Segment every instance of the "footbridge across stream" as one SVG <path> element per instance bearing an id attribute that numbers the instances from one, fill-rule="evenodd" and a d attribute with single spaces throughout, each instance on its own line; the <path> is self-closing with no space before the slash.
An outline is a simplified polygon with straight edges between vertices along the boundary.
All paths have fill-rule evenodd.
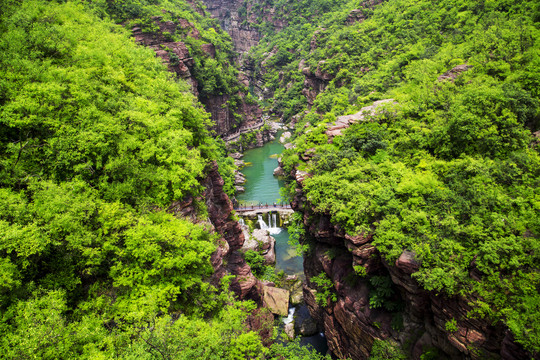
<path id="1" fill-rule="evenodd" d="M 275 212 L 280 212 L 284 210 L 288 210 L 291 212 L 293 212 L 292 208 L 290 204 L 279 204 L 273 203 L 275 204 L 255 204 L 251 205 L 235 206 L 234 210 L 239 214 L 250 212 L 262 213 Z"/>

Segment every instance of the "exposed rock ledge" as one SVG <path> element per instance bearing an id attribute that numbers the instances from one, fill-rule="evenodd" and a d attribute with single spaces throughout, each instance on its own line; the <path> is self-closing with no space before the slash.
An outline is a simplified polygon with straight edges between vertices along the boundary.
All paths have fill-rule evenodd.
<path id="1" fill-rule="evenodd" d="M 259 252 L 265 259 L 265 265 L 271 265 L 275 264 L 276 260 L 275 247 L 275 239 L 271 236 L 267 230 L 261 229 L 256 229 L 250 234 L 248 226 L 244 225 L 242 228 L 244 236 L 246 240 L 243 245 L 242 250 L 245 251 L 251 250 Z"/>
<path id="2" fill-rule="evenodd" d="M 326 133 L 329 139 L 329 143 L 333 142 L 333 137 L 341 135 L 343 130 L 349 127 L 353 124 L 360 121 L 365 121 L 374 116 L 378 115 L 384 111 L 382 106 L 385 105 L 395 104 L 394 99 L 385 99 L 383 100 L 375 101 L 372 105 L 363 107 L 357 113 L 349 115 L 339 116 L 336 121 L 332 124 L 330 124 Z"/>
<path id="3" fill-rule="evenodd" d="M 469 317 L 471 299 L 460 297 L 451 297 L 424 290 L 411 276 L 420 266 L 413 252 L 404 251 L 395 263 L 389 264 L 382 259 L 373 245 L 371 236 L 349 236 L 331 222 L 328 215 L 313 212 L 299 188 L 292 207 L 304 213 L 304 224 L 308 232 L 316 241 L 312 252 L 305 257 L 304 267 L 307 280 L 304 284 L 304 298 L 312 316 L 324 330 L 330 350 L 339 358 L 368 359 L 374 340 L 389 340 L 402 344 L 412 355 L 412 359 L 420 359 L 422 353 L 431 348 L 437 348 L 444 357 L 452 359 L 527 359 L 532 357 L 520 345 L 515 343 L 509 330 L 502 324 L 493 325 L 486 321 Z M 371 307 L 369 299 L 371 285 L 368 280 L 371 275 L 389 276 L 392 281 L 397 299 L 405 304 L 401 326 L 395 326 L 395 315 L 381 308 Z M 322 273 L 333 282 L 332 290 L 336 295 L 336 302 L 329 300 L 321 306 L 316 300 L 317 285 L 309 280 Z M 446 331 L 446 323 L 455 320 L 457 330 L 453 332 Z M 366 276 L 362 277 L 356 275 L 358 267 L 364 267 Z"/>

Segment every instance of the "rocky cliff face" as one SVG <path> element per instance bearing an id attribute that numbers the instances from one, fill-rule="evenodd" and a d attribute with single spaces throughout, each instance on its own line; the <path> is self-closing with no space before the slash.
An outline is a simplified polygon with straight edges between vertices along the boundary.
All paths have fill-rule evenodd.
<path id="1" fill-rule="evenodd" d="M 213 17 L 219 20 L 221 26 L 231 37 L 235 49 L 239 54 L 237 61 L 242 71 L 241 73 L 242 81 L 246 86 L 251 88 L 255 94 L 260 99 L 268 99 L 272 97 L 272 92 L 265 88 L 263 78 L 265 70 L 263 65 L 260 73 L 255 73 L 255 67 L 245 55 L 253 46 L 257 45 L 262 36 L 258 29 L 258 25 L 266 22 L 272 25 L 275 32 L 279 32 L 287 25 L 283 18 L 277 14 L 276 9 L 266 4 L 266 2 L 261 0 L 246 2 L 243 0 L 202 0 Z M 270 53 L 269 57 L 275 54 Z"/>
<path id="2" fill-rule="evenodd" d="M 217 135 L 226 135 L 234 131 L 239 128 L 247 126 L 248 127 L 252 124 L 256 123 L 262 116 L 262 109 L 256 104 L 252 104 L 245 102 L 245 93 L 238 93 L 237 96 L 241 99 L 235 111 L 230 107 L 228 102 L 231 97 L 229 94 L 211 96 L 200 100 L 205 105 L 205 109 L 211 114 L 211 117 L 215 124 L 213 128 Z M 241 116 L 241 121 L 237 120 L 235 116 L 235 112 Z"/>
<path id="3" fill-rule="evenodd" d="M 221 26 L 231 37 L 235 46 L 235 50 L 241 53 L 247 52 L 250 48 L 258 43 L 260 39 L 260 35 L 256 28 L 253 28 L 250 23 L 241 17 L 238 10 L 243 6 L 244 0 L 205 0 L 204 2 L 212 16 L 220 21 Z"/>
<path id="4" fill-rule="evenodd" d="M 368 359 L 374 340 L 389 340 L 402 345 L 414 359 L 420 359 L 421 354 L 431 349 L 438 349 L 439 358 L 460 359 L 521 359 L 532 358 L 519 345 L 513 342 L 513 337 L 507 328 L 501 324 L 491 325 L 488 321 L 473 318 L 468 314 L 472 309 L 469 303 L 472 299 L 447 296 L 424 290 L 410 275 L 419 268 L 413 253 L 405 251 L 395 263 L 387 263 L 380 257 L 369 236 L 349 236 L 331 223 L 329 215 L 314 213 L 299 189 L 292 207 L 304 213 L 304 224 L 313 243 L 313 251 L 303 259 L 307 281 L 304 285 L 304 298 L 312 315 L 325 332 L 330 349 L 338 358 Z M 376 284 L 372 281 L 374 277 L 391 280 L 391 293 L 387 298 L 388 305 L 376 306 L 376 302 L 370 300 L 378 293 Z M 324 290 L 313 279 L 323 273 L 333 284 L 331 291 L 336 294 L 335 301 L 329 298 L 322 304 L 316 300 L 316 293 Z M 390 303 L 394 309 L 389 311 Z"/>
<path id="5" fill-rule="evenodd" d="M 203 201 L 206 205 L 208 212 L 209 226 L 220 236 L 218 247 L 210 259 L 215 270 L 210 283 L 216 286 L 220 286 L 220 281 L 226 274 L 236 275 L 230 286 L 240 299 L 251 299 L 262 305 L 262 286 L 252 273 L 250 268 L 239 251 L 242 247 L 245 240 L 242 229 L 238 222 L 232 219 L 233 206 L 231 200 L 223 190 L 224 181 L 219 173 L 217 164 L 214 160 L 209 166 L 206 177 L 201 182 L 205 189 L 198 201 L 190 197 L 174 203 L 169 207 L 168 211 L 178 216 L 191 218 L 194 222 L 200 221 L 195 203 Z"/>
<path id="6" fill-rule="evenodd" d="M 313 70 L 309 67 L 305 66 L 305 62 L 303 59 L 299 64 L 299 69 L 305 77 L 304 86 L 302 90 L 302 94 L 306 97 L 309 106 L 313 105 L 315 99 L 319 93 L 323 92 L 328 84 L 334 77 L 332 74 L 322 71 L 321 68 L 324 64 L 324 61 L 322 61 L 318 64 L 317 68 Z M 312 49 L 314 45 L 315 46 L 312 40 Z M 315 34 L 314 38 L 317 36 Z"/>
<path id="7" fill-rule="evenodd" d="M 214 278 L 220 279 L 226 274 L 237 275 L 230 286 L 241 299 L 252 299 L 261 304 L 262 300 L 261 296 L 262 286 L 252 273 L 250 268 L 239 251 L 243 246 L 245 239 L 240 224 L 232 219 L 233 204 L 223 189 L 224 182 L 218 171 L 217 163 L 212 163 L 207 177 L 203 183 L 205 190 L 203 195 L 208 211 L 209 218 L 214 227 L 216 232 L 222 236 L 219 247 L 214 254 L 212 260 L 215 271 Z"/>
<path id="8" fill-rule="evenodd" d="M 160 17 L 153 17 L 154 22 L 158 25 L 159 31 L 152 33 L 143 33 L 140 27 L 135 27 L 131 30 L 137 43 L 152 48 L 167 66 L 170 72 L 176 73 L 177 76 L 187 81 L 190 85 L 193 93 L 198 97 L 198 83 L 192 73 L 194 62 L 185 43 L 180 41 L 174 42 L 169 34 L 173 34 L 178 30 L 188 30 L 188 36 L 199 38 L 199 33 L 191 23 L 184 19 L 178 19 L 178 25 L 171 21 L 162 22 Z"/>
<path id="9" fill-rule="evenodd" d="M 261 35 L 255 26 L 265 21 L 271 23 L 274 27 L 276 31 L 280 31 L 286 24 L 284 21 L 276 16 L 274 8 L 268 7 L 264 1 L 250 1 L 249 3 L 242 0 L 202 0 L 214 18 L 218 19 L 222 28 L 231 36 L 236 50 L 241 54 L 249 51 L 250 48 L 258 44 Z M 260 7 L 260 10 L 256 11 L 255 7 Z"/>
<path id="10" fill-rule="evenodd" d="M 246 94 L 240 92 L 234 95 L 239 99 L 234 109 L 230 106 L 229 101 L 233 94 L 212 95 L 204 97 L 199 96 L 198 87 L 204 85 L 199 83 L 193 73 L 194 60 L 185 42 L 172 40 L 172 34 L 181 34 L 186 37 L 200 39 L 200 34 L 194 25 L 185 19 L 180 18 L 175 21 L 162 21 L 160 16 L 151 18 L 160 29 L 152 33 L 144 32 L 138 26 L 132 29 L 133 36 L 138 43 L 153 49 L 167 66 L 169 70 L 189 83 L 192 91 L 199 99 L 209 113 L 214 123 L 213 129 L 217 135 L 226 135 L 236 128 L 255 122 L 262 116 L 262 111 L 257 104 L 248 103 L 245 99 Z M 201 49 L 204 55 L 213 58 L 217 55 L 214 43 L 201 44 Z M 244 75 L 241 74 L 238 79 L 239 83 L 245 82 Z"/>

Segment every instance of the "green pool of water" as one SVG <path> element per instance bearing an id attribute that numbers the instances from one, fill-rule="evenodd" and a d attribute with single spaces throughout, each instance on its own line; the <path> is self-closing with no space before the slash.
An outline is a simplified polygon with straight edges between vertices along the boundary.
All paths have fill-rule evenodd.
<path id="1" fill-rule="evenodd" d="M 287 229 L 282 229 L 279 233 L 270 235 L 276 239 L 275 249 L 276 255 L 276 269 L 279 271 L 283 270 L 287 275 L 296 275 L 303 279 L 304 278 L 303 267 L 303 261 L 302 257 L 298 256 L 296 250 L 288 244 L 289 236 Z"/>
<path id="2" fill-rule="evenodd" d="M 248 150 L 244 153 L 243 161 L 252 163 L 252 165 L 244 168 L 242 172 L 245 176 L 247 181 L 244 185 L 246 191 L 236 196 L 241 205 L 245 205 L 259 203 L 266 203 L 271 204 L 279 201 L 280 196 L 279 191 L 283 183 L 273 176 L 273 171 L 278 165 L 277 157 L 280 155 L 284 148 L 278 141 L 280 133 L 276 134 L 276 140 L 259 148 Z M 288 275 L 297 275 L 304 280 L 303 265 L 303 258 L 297 255 L 295 249 L 288 244 L 289 238 L 289 234 L 286 228 L 273 228 L 270 232 L 272 236 L 276 239 L 275 249 L 276 253 L 276 270 L 280 271 L 282 270 Z M 302 337 L 301 342 L 302 346 L 308 346 L 308 344 L 313 345 L 319 354 L 326 354 L 328 347 L 323 333 L 308 337 Z M 264 214 L 261 219 L 268 225 L 272 226 L 270 218 L 272 215 Z M 308 311 L 304 304 L 304 310 Z M 302 307 L 298 309 L 301 311 Z"/>
<path id="3" fill-rule="evenodd" d="M 279 201 L 280 197 L 279 191 L 283 183 L 273 176 L 273 171 L 278 165 L 277 159 L 285 147 L 278 141 L 280 135 L 279 131 L 275 138 L 277 139 L 259 148 L 247 150 L 244 154 L 243 160 L 253 165 L 245 167 L 240 171 L 246 176 L 245 192 L 236 196 L 240 204 L 265 203 L 272 204 Z M 303 258 L 297 255 L 295 249 L 288 245 L 289 235 L 286 229 L 283 228 L 278 231 L 271 231 L 272 235 L 276 240 L 276 268 L 278 271 L 283 270 L 286 274 L 291 275 L 295 274 L 303 278 Z M 268 224 L 268 215 L 264 214 L 263 219 Z"/>
<path id="4" fill-rule="evenodd" d="M 278 142 L 279 136 L 279 132 L 274 141 L 266 144 L 263 147 L 247 150 L 244 154 L 243 160 L 252 164 L 251 166 L 246 166 L 241 170 L 246 178 L 246 183 L 244 184 L 245 192 L 236 196 L 240 204 L 249 203 L 265 203 L 272 204 L 279 201 L 280 195 L 279 190 L 283 183 L 273 176 L 273 170 L 278 166 L 277 155 L 281 154 L 284 148 L 282 144 Z"/>

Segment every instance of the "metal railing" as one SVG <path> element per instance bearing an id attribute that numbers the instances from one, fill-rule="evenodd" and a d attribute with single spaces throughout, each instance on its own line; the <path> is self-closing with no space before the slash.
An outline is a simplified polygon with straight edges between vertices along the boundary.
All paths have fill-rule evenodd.
<path id="1" fill-rule="evenodd" d="M 235 140 L 243 134 L 255 129 L 258 129 L 264 126 L 265 122 L 265 120 L 261 120 L 261 121 L 251 126 L 246 127 L 242 128 L 238 131 L 223 138 L 223 140 L 227 142 Z"/>
<path id="2" fill-rule="evenodd" d="M 272 204 L 264 203 L 260 203 L 258 204 L 247 205 L 239 206 L 235 206 L 234 209 L 236 211 L 250 211 L 254 210 L 271 209 L 292 209 L 291 205 L 289 204 L 274 203 Z"/>

